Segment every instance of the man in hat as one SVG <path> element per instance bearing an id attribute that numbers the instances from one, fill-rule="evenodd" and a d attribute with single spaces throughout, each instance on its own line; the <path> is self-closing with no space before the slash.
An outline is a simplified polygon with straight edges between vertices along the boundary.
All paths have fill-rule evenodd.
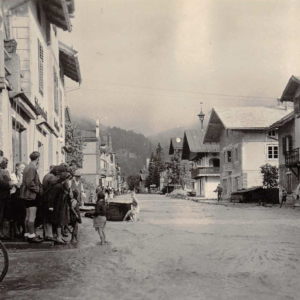
<path id="1" fill-rule="evenodd" d="M 28 238 L 28 242 L 33 243 L 39 243 L 43 241 L 43 240 L 37 237 L 35 233 L 35 223 L 37 208 L 39 205 L 39 196 L 42 192 L 42 187 L 39 178 L 38 172 L 40 153 L 35 151 L 30 154 L 30 158 L 31 162 L 26 166 L 23 172 L 23 176 L 22 187 L 20 193 L 20 197 L 25 200 L 26 211 L 25 228 L 26 226 L 25 238 Z"/>
<path id="2" fill-rule="evenodd" d="M 79 195 L 78 196 L 78 201 L 80 206 L 82 206 L 82 195 L 84 192 L 84 190 L 83 185 L 81 179 L 81 175 L 79 171 L 77 170 L 74 175 L 74 177 L 71 182 L 71 194 L 75 189 L 77 190 Z"/>

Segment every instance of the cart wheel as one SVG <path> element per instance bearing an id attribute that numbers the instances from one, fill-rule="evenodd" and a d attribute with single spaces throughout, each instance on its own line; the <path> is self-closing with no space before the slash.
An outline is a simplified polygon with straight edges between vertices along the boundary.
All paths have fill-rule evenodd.
<path id="1" fill-rule="evenodd" d="M 7 273 L 9 265 L 9 262 L 8 253 L 3 243 L 0 240 L 0 283 L 3 280 Z"/>

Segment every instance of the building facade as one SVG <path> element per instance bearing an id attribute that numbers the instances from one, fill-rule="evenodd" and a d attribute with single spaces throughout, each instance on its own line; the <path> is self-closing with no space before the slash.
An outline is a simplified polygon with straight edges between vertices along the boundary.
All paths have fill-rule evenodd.
<path id="1" fill-rule="evenodd" d="M 65 139 L 65 88 L 64 77 L 66 76 L 79 83 L 81 82 L 80 70 L 77 56 L 77 52 L 60 42 L 58 38 L 60 29 L 71 31 L 70 15 L 74 13 L 74 1 L 56 1 L 56 3 L 47 1 L 31 1 L 3 0 L 1 9 L 0 46 L 1 89 L 0 98 L 0 120 L 2 125 L 0 131 L 0 148 L 9 160 L 9 168 L 12 172 L 14 164 L 21 161 L 28 163 L 31 151 L 37 151 L 41 153 L 39 173 L 42 178 L 49 170 L 49 166 L 58 164 L 65 161 L 64 143 Z"/>
<path id="2" fill-rule="evenodd" d="M 300 166 L 300 128 L 299 130 L 300 123 L 299 119 L 300 113 L 300 78 L 292 75 L 282 94 L 281 101 L 286 105 L 293 104 L 293 111 L 288 115 L 273 124 L 269 127 L 268 132 L 275 130 L 278 130 L 279 147 L 279 182 L 280 192 L 284 187 L 288 194 L 287 201 L 291 203 L 295 203 L 297 199 L 297 188 L 299 184 Z"/>
<path id="3" fill-rule="evenodd" d="M 265 133 L 268 127 L 275 121 L 288 114 L 290 112 L 278 107 L 273 108 L 259 107 L 240 107 L 213 108 L 203 142 L 220 142 L 220 180 L 223 191 L 223 198 L 230 198 L 232 192 L 257 186 L 262 186 L 262 175 L 260 171 L 260 167 L 267 163 L 278 167 L 279 161 L 278 136 L 277 129 L 267 134 Z"/>
<path id="4" fill-rule="evenodd" d="M 216 199 L 217 197 L 215 191 L 217 186 L 220 182 L 220 154 L 219 156 L 220 148 L 218 142 L 211 142 L 204 144 L 204 131 L 200 130 L 191 130 L 185 131 L 183 140 L 182 159 L 188 160 L 192 162 L 192 168 L 191 177 L 194 181 L 194 188 L 196 191 L 196 195 L 202 197 L 210 199 Z"/>
<path id="5" fill-rule="evenodd" d="M 99 119 L 97 119 L 95 129 L 87 130 L 82 130 L 82 136 L 84 141 L 83 160 L 82 168 L 78 170 L 85 179 L 94 189 L 98 186 L 106 187 L 110 187 L 119 190 L 121 183 L 122 185 L 121 171 L 121 167 L 118 165 L 116 153 L 112 151 L 112 143 L 110 135 L 101 135 L 99 125 Z"/>

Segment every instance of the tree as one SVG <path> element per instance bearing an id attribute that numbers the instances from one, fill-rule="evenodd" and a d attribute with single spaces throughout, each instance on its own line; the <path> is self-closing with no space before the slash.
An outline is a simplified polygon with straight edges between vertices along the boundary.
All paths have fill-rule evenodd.
<path id="1" fill-rule="evenodd" d="M 157 185 L 156 186 L 156 187 L 160 187 L 160 179 L 161 175 L 165 170 L 165 166 L 163 149 L 160 144 L 159 142 L 158 145 L 158 146 L 155 152 L 154 161 L 153 180 L 153 184 Z"/>
<path id="2" fill-rule="evenodd" d="M 167 173 L 169 181 L 172 185 L 178 185 L 180 184 L 181 174 L 182 169 L 181 168 L 181 160 L 178 154 L 179 153 L 174 153 L 174 154 L 171 158 L 170 163 L 168 163 L 167 168 Z"/>
<path id="3" fill-rule="evenodd" d="M 65 128 L 65 145 L 67 150 L 66 161 L 70 166 L 74 173 L 78 168 L 82 168 L 84 143 L 81 132 L 77 125 L 73 123 L 67 122 Z"/>
<path id="4" fill-rule="evenodd" d="M 128 186 L 129 190 L 133 190 L 139 187 L 140 179 L 140 175 L 136 174 L 132 175 L 130 175 L 128 176 L 126 181 L 127 181 Z"/>
<path id="5" fill-rule="evenodd" d="M 190 178 L 188 175 L 189 167 L 189 166 L 188 162 L 182 161 L 179 153 L 175 152 L 173 156 L 171 158 L 170 163 L 167 164 L 167 172 L 168 178 L 171 184 L 174 185 L 180 185 L 183 187 Z"/>
<path id="6" fill-rule="evenodd" d="M 263 186 L 267 188 L 274 188 L 278 187 L 278 177 L 279 179 L 278 171 L 278 167 L 270 165 L 271 164 L 266 164 L 260 167 L 262 175 L 263 175 Z"/>
<path id="7" fill-rule="evenodd" d="M 151 186 L 154 182 L 153 177 L 154 179 L 154 158 L 155 160 L 154 155 L 152 152 L 151 155 L 148 167 L 148 175 L 146 179 L 145 185 L 149 190 L 150 188 L 150 184 Z"/>

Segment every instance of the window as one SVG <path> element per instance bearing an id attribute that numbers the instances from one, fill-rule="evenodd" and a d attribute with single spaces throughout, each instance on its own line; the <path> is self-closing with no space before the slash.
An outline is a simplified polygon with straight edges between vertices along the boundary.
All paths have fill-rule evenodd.
<path id="1" fill-rule="evenodd" d="M 238 161 L 239 159 L 238 152 L 238 148 L 235 148 L 235 161 Z"/>
<path id="2" fill-rule="evenodd" d="M 42 96 L 43 96 L 44 92 L 44 78 L 43 74 L 44 66 L 43 67 L 44 59 L 44 54 L 42 45 L 40 41 L 38 39 L 38 65 L 39 71 L 38 69 L 39 83 L 39 91 Z"/>
<path id="3" fill-rule="evenodd" d="M 270 131 L 268 133 L 269 136 L 274 137 L 276 136 L 276 131 L 274 130 Z"/>
<path id="4" fill-rule="evenodd" d="M 278 146 L 268 146 L 268 159 L 278 159 Z"/>
<path id="5" fill-rule="evenodd" d="M 228 163 L 232 162 L 232 155 L 231 151 L 227 151 L 227 161 Z"/>
<path id="6" fill-rule="evenodd" d="M 60 124 L 62 128 L 63 126 L 63 113 L 62 98 L 62 92 L 60 88 L 59 93 L 59 110 Z"/>
<path id="7" fill-rule="evenodd" d="M 292 136 L 290 135 L 282 138 L 283 151 L 283 155 L 285 155 L 287 151 L 291 151 L 292 149 Z"/>
<path id="8" fill-rule="evenodd" d="M 54 83 L 54 109 L 57 115 L 58 115 L 59 111 L 58 96 L 58 79 L 56 71 L 54 67 L 53 68 L 53 72 L 54 80 L 53 85 Z"/>

